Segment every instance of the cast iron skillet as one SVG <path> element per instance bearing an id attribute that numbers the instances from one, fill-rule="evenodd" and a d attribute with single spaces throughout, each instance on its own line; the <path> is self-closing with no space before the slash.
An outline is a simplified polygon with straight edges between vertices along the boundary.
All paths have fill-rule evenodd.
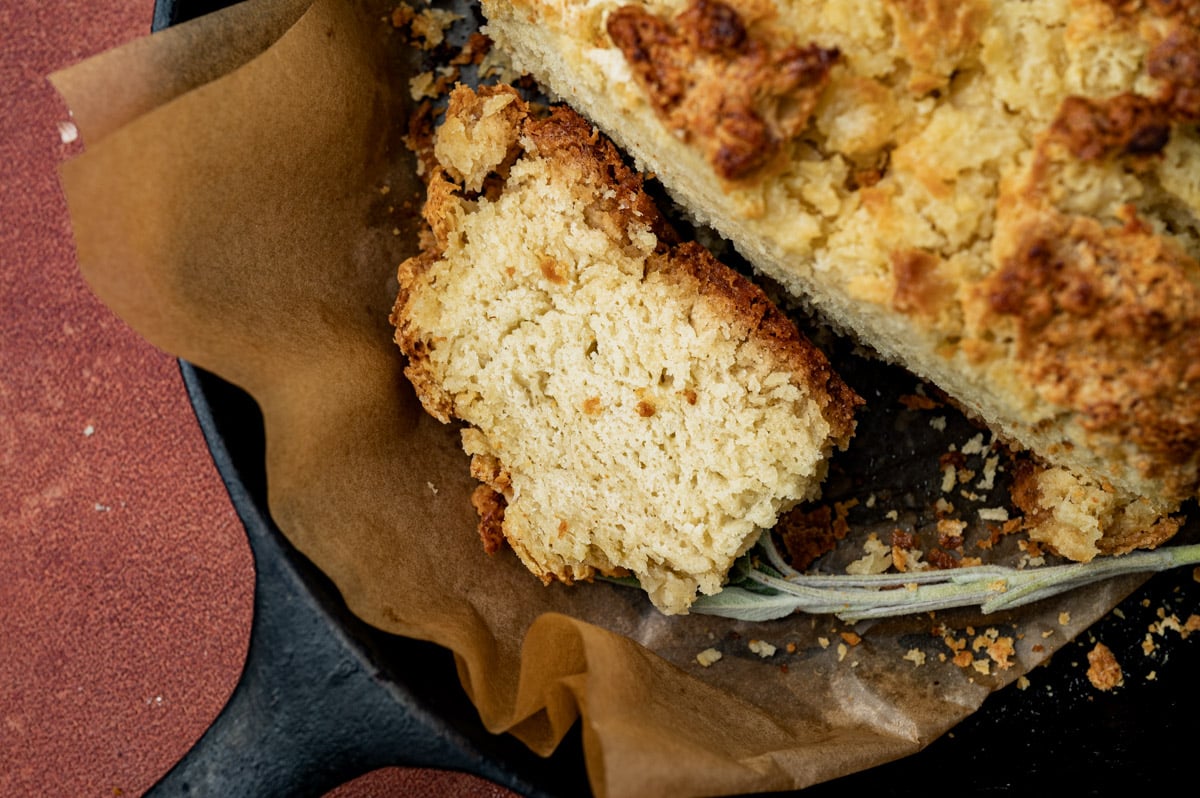
<path id="1" fill-rule="evenodd" d="M 257 572 L 249 652 L 243 674 L 229 702 L 196 746 L 147 793 L 154 798 L 181 796 L 255 797 L 316 796 L 373 769 L 397 764 L 469 771 L 528 796 L 576 796 L 588 793 L 578 726 L 550 759 L 538 758 L 512 737 L 488 734 L 458 683 L 451 654 L 438 646 L 387 634 L 363 623 L 348 611 L 331 581 L 283 538 L 267 511 L 263 429 L 258 408 L 247 393 L 181 360 L 186 388 L 215 462 L 248 535 Z M 1158 575 L 1120 606 L 1122 617 L 1107 617 L 1033 673 L 1029 690 L 1006 689 L 990 697 L 982 709 L 917 755 L 805 790 L 804 796 L 880 795 L 923 796 L 934 790 L 963 795 L 1047 794 L 1128 796 L 1129 790 L 1171 789 L 1192 763 L 1193 740 L 1200 739 L 1200 691 L 1190 679 L 1200 673 L 1200 645 L 1169 633 L 1149 666 L 1141 645 L 1158 608 L 1168 601 L 1181 618 L 1200 610 L 1200 587 L 1188 572 Z M 1093 638 L 1103 640 L 1127 666 L 1127 685 L 1112 693 L 1099 693 L 1085 680 L 1086 654 Z M 229 5 L 220 0 L 157 0 L 155 31 Z"/>

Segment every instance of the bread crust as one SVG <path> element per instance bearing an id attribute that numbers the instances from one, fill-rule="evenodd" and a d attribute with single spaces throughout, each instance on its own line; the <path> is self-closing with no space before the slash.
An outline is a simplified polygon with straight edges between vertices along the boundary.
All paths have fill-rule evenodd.
<path id="1" fill-rule="evenodd" d="M 586 6 L 537 0 L 484 0 L 489 32 L 517 63 L 573 103 L 660 178 L 677 200 L 732 241 L 755 266 L 823 314 L 827 321 L 946 390 L 956 403 L 1047 462 L 1110 485 L 1125 498 L 1148 497 L 1164 513 L 1200 493 L 1200 374 L 1195 367 L 1200 275 L 1200 187 L 1194 163 L 1200 155 L 1200 28 L 1197 2 L 1099 0 L 959 3 L 901 0 L 869 7 L 832 0 L 804 5 L 782 0 L 728 0 L 749 40 L 817 47 L 839 53 L 804 124 L 780 141 L 769 166 L 732 180 L 713 163 L 703 137 L 679 136 L 660 110 L 654 64 L 637 61 L 606 19 L 650 14 L 669 27 L 699 8 L 694 0 L 590 3 Z M 716 85 L 712 90 L 737 95 L 741 87 Z M 674 55 L 661 56 L 669 75 Z"/>
<path id="2" fill-rule="evenodd" d="M 671 20 L 632 5 L 616 8 L 605 23 L 608 35 L 625 56 L 666 126 L 693 141 L 706 152 L 713 169 L 722 179 L 731 181 L 751 179 L 762 174 L 779 155 L 783 144 L 804 129 L 828 80 L 829 70 L 838 59 L 839 51 L 814 45 L 780 44 L 748 31 L 736 9 L 720 0 L 697 0 Z"/>

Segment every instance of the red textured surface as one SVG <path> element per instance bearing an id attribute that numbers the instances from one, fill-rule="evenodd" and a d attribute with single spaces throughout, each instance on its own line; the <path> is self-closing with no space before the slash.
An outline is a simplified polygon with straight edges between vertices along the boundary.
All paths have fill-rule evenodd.
<path id="1" fill-rule="evenodd" d="M 239 677 L 249 635 L 253 572 L 248 545 L 198 429 L 173 358 L 150 347 L 93 298 L 78 275 L 65 205 L 56 177 L 57 164 L 79 150 L 80 143 L 64 143 L 58 126 L 69 113 L 44 77 L 59 68 L 148 32 L 154 0 L 9 0 L 0 4 L 0 408 L 0 795 L 108 796 L 141 794 L 180 758 L 219 712 Z M 508 792 L 470 776 L 394 767 L 367 775 L 333 792 L 336 798 L 424 795 L 503 796 Z"/>

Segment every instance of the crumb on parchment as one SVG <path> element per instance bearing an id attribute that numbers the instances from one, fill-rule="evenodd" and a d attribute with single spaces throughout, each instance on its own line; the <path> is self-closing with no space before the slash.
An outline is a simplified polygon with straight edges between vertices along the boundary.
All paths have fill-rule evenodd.
<path id="1" fill-rule="evenodd" d="M 441 44 L 445 39 L 446 30 L 462 17 L 452 11 L 442 9 L 426 8 L 418 11 L 410 5 L 401 3 L 393 12 L 391 19 L 392 26 L 402 30 L 407 29 L 411 36 L 414 44 L 426 50 L 430 50 Z"/>
<path id="2" fill-rule="evenodd" d="M 695 658 L 697 663 L 703 667 L 707 668 L 719 661 L 722 657 L 721 652 L 714 648 L 708 648 L 698 653 Z"/>

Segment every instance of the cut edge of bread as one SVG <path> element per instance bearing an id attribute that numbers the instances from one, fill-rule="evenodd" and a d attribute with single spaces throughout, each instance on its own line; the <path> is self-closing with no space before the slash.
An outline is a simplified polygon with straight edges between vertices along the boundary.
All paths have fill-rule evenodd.
<path id="1" fill-rule="evenodd" d="M 818 496 L 832 450 L 847 446 L 860 400 L 836 374 L 826 358 L 756 286 L 694 242 L 680 242 L 613 145 L 573 111 L 561 107 L 537 117 L 510 87 L 471 89 L 456 88 L 435 144 L 425 211 L 431 234 L 423 252 L 399 267 L 400 290 L 392 316 L 398 344 L 408 359 L 406 372 L 427 412 L 444 422 L 460 419 L 472 473 L 488 489 L 474 496 L 485 546 L 495 551 L 501 538 L 542 581 L 570 583 L 602 575 L 635 574 L 655 605 L 667 613 L 684 613 L 698 594 L 718 593 L 732 564 L 785 509 Z"/>

